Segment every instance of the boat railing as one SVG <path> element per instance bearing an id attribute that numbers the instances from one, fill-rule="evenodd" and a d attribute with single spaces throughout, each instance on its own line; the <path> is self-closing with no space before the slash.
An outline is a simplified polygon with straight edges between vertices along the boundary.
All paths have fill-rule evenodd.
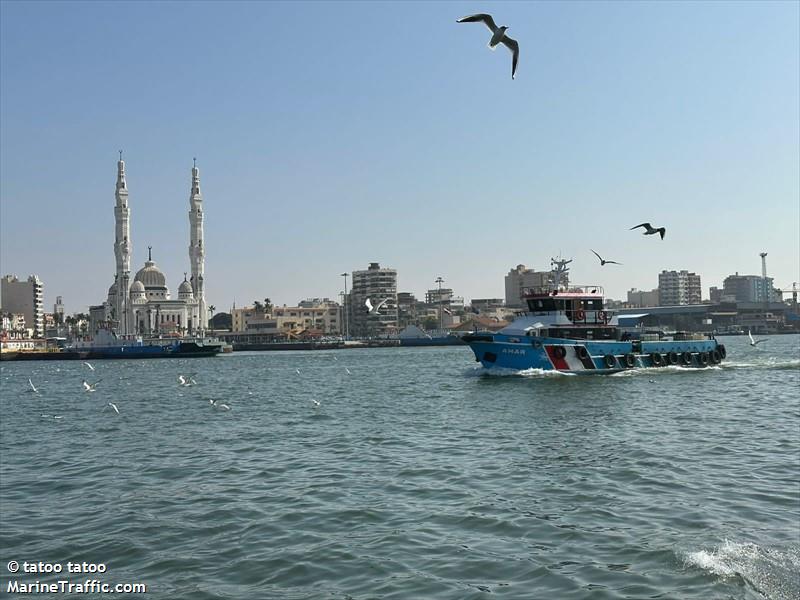
<path id="1" fill-rule="evenodd" d="M 552 286 L 532 286 L 523 288 L 523 297 L 526 298 L 530 297 L 557 296 L 561 294 L 595 296 L 604 296 L 604 291 L 602 286 L 592 285 L 571 285 L 567 286 L 560 286 L 556 288 Z"/>

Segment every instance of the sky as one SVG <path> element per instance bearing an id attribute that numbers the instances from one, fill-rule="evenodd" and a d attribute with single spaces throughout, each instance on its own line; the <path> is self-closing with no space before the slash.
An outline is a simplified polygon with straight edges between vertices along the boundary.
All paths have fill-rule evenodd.
<path id="1" fill-rule="evenodd" d="M 654 289 L 662 269 L 700 273 L 705 296 L 729 274 L 761 274 L 760 252 L 768 252 L 768 271 L 779 288 L 800 281 L 800 2 L 68 2 L 0 1 L 0 272 L 43 279 L 46 311 L 62 295 L 68 314 L 102 303 L 114 278 L 114 195 L 118 149 L 124 150 L 131 212 L 132 272 L 143 266 L 149 245 L 173 295 L 189 266 L 189 199 L 192 159 L 196 156 L 204 199 L 207 301 L 222 310 L 270 297 L 274 304 L 294 304 L 305 297 L 339 297 L 345 273 L 366 268 L 371 261 L 398 270 L 398 289 L 423 297 L 439 277 L 464 299 L 504 296 L 504 275 L 517 264 L 544 271 L 552 257 L 572 258 L 571 281 L 604 287 L 608 297 L 623 299 L 628 289 Z M 511 55 L 504 47 L 489 51 L 490 32 L 480 23 L 455 23 L 463 15 L 489 11 L 520 44 L 517 79 L 510 80 Z M 628 229 L 645 221 L 667 228 L 665 240 Z M 624 264 L 601 267 L 591 250 Z"/>

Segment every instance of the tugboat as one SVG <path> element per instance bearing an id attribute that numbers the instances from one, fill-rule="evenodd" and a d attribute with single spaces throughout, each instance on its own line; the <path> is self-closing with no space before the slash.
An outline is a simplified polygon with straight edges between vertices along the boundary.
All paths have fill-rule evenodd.
<path id="1" fill-rule="evenodd" d="M 463 340 L 470 345 L 478 362 L 488 369 L 511 369 L 516 370 L 537 369 L 577 374 L 608 374 L 634 368 L 675 366 L 701 368 L 716 365 L 726 358 L 726 348 L 714 339 L 704 334 L 676 332 L 668 336 L 661 333 L 641 333 L 620 328 L 616 317 L 612 317 L 603 307 L 603 289 L 599 286 L 571 286 L 563 289 L 539 288 L 527 288 L 523 296 L 529 310 L 498 332 L 477 332 L 463 336 Z"/>

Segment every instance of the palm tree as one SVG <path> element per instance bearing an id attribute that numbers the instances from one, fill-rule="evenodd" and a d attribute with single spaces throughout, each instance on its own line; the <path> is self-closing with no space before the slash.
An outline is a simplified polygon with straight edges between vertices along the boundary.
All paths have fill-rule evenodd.
<path id="1" fill-rule="evenodd" d="M 213 320 L 213 315 L 216 308 L 213 304 L 208 306 L 209 316 L 209 325 L 208 323 L 209 328 L 213 328 L 212 322 Z"/>
<path id="2" fill-rule="evenodd" d="M 271 302 L 270 298 L 265 298 L 264 301 L 264 311 L 268 313 L 271 313 L 273 306 L 272 302 Z"/>
<path id="3" fill-rule="evenodd" d="M 262 303 L 256 300 L 255 302 L 254 300 L 254 308 L 255 312 L 263 312 L 263 307 Z"/>

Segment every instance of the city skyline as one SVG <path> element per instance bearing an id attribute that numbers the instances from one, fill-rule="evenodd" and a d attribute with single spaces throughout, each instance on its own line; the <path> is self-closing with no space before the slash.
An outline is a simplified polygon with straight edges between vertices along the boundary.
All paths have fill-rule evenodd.
<path id="1" fill-rule="evenodd" d="M 609 298 L 624 299 L 628 289 L 653 290 L 661 270 L 691 270 L 702 277 L 703 296 L 733 273 L 760 275 L 760 252 L 767 252 L 768 274 L 781 289 L 798 280 L 800 237 L 799 4 L 791 3 L 622 4 L 618 3 L 492 3 L 491 10 L 521 44 L 516 81 L 509 81 L 507 52 L 489 53 L 456 18 L 484 9 L 477 3 L 432 3 L 411 15 L 396 10 L 398 4 L 212 3 L 150 4 L 0 3 L 0 273 L 42 278 L 47 311 L 61 295 L 70 314 L 103 302 L 115 271 L 113 245 L 115 161 L 122 147 L 128 176 L 134 272 L 143 266 L 149 245 L 174 297 L 186 267 L 187 188 L 193 156 L 204 175 L 207 302 L 221 311 L 268 297 L 278 306 L 317 296 L 339 300 L 343 273 L 365 269 L 372 261 L 397 271 L 397 289 L 423 296 L 439 278 L 465 299 L 503 297 L 503 275 L 519 262 L 538 271 L 548 269 L 550 256 L 573 258 L 571 282 L 603 285 Z M 348 40 L 331 23 L 344 20 L 361 22 L 364 39 Z M 668 228 L 664 241 L 627 228 L 645 221 Z M 590 248 L 625 264 L 600 267 Z M 295 28 L 305 30 L 306 48 L 292 45 Z M 418 39 L 420 11 L 428 26 Z M 285 30 L 269 26 L 273 22 L 294 24 Z"/>

